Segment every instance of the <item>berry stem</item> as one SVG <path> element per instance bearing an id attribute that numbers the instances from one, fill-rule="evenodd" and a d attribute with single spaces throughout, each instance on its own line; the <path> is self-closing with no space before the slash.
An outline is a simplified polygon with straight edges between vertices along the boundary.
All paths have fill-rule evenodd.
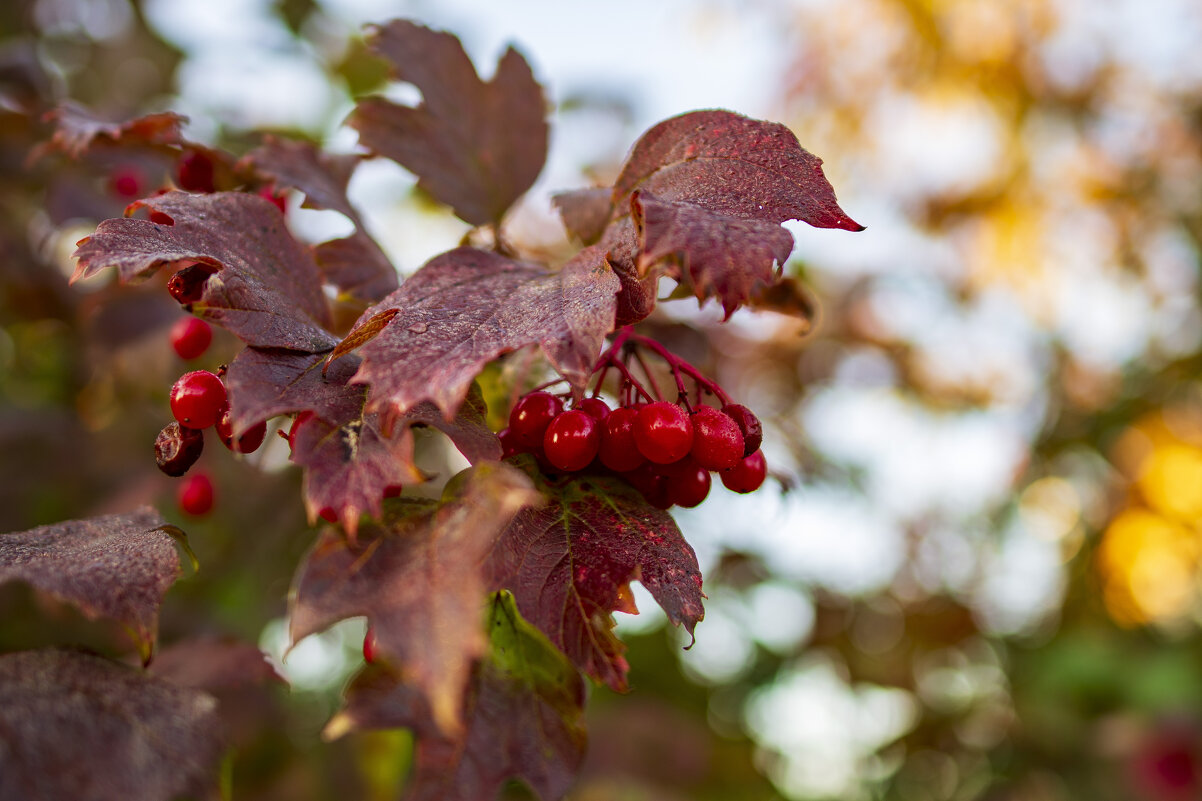
<path id="1" fill-rule="evenodd" d="M 649 383 L 656 400 L 663 400 L 663 395 L 652 372 L 647 365 L 642 353 L 636 349 L 628 346 L 627 351 L 628 353 L 632 352 Z"/>

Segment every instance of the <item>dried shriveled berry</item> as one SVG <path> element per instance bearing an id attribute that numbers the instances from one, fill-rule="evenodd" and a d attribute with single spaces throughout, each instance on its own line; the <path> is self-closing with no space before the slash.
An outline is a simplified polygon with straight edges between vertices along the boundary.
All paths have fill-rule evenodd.
<path id="1" fill-rule="evenodd" d="M 161 471 L 169 476 L 176 477 L 184 475 L 198 459 L 203 451 L 204 440 L 202 431 L 183 427 L 177 421 L 173 421 L 163 428 L 157 436 L 155 442 L 155 451 L 156 463 Z"/>

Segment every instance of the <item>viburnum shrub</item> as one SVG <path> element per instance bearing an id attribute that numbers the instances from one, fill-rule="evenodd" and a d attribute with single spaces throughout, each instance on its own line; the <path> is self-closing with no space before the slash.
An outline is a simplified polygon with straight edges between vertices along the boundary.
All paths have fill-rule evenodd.
<path id="1" fill-rule="evenodd" d="M 673 623 L 692 633 L 703 616 L 702 578 L 694 552 L 666 509 L 699 505 L 711 490 L 713 472 L 736 493 L 757 489 L 767 474 L 759 419 L 701 370 L 668 350 L 639 324 L 656 309 L 660 277 L 675 280 L 680 294 L 720 303 L 727 319 L 742 307 L 800 309 L 799 288 L 780 273 L 794 243 L 785 220 L 854 231 L 862 228 L 841 210 L 816 158 L 784 126 L 714 109 L 683 114 L 655 125 L 635 142 L 612 185 L 563 191 L 553 201 L 578 249 L 562 264 L 543 264 L 506 233 L 506 213 L 539 176 L 547 149 L 546 99 L 523 56 L 510 48 L 487 83 L 479 78 L 456 38 L 404 20 L 371 29 L 368 42 L 424 99 L 411 108 L 377 96 L 360 100 L 349 121 L 365 152 L 334 155 L 307 143 L 269 136 L 241 157 L 185 140 L 178 115 L 160 114 L 109 124 L 72 105 L 61 108 L 47 149 L 76 158 L 96 147 L 155 157 L 169 166 L 145 177 L 145 195 L 78 244 L 76 282 L 113 268 L 122 283 L 169 271 L 166 290 L 194 319 L 224 328 L 245 345 L 227 364 L 189 372 L 170 391 L 171 421 L 155 443 L 156 462 L 168 476 L 182 476 L 199 456 L 209 425 L 232 452 L 250 453 L 277 427 L 303 477 L 303 505 L 319 531 L 290 592 L 290 634 L 295 641 L 345 618 L 367 615 L 364 662 L 326 736 L 367 728 L 410 728 L 417 737 L 410 793 L 421 798 L 489 799 L 510 779 L 524 780 L 543 800 L 564 796 L 583 758 L 585 678 L 623 692 L 629 667 L 614 629 L 613 611 L 630 609 L 630 582 L 640 580 Z M 357 164 L 371 157 L 391 158 L 416 175 L 419 187 L 476 229 L 467 244 L 436 256 L 404 280 L 367 231 L 346 189 Z M 157 543 L 122 550 L 125 559 L 166 559 L 157 544 L 171 527 L 149 510 L 53 528 L 51 538 Z M 343 213 L 354 228 L 346 237 L 309 245 L 292 236 L 283 193 L 303 194 L 305 206 Z M 415 467 L 415 427 L 438 429 L 472 466 L 456 477 L 432 476 Z M 111 613 L 136 633 L 145 662 L 153 656 L 153 619 L 169 582 L 139 589 L 146 608 Z M 216 741 L 212 718 L 198 712 L 137 722 L 168 739 L 180 725 L 205 745 Z M 209 760 L 178 769 L 157 798 L 192 793 L 217 773 Z M 189 514 L 204 514 L 214 501 L 207 475 L 183 477 L 179 504 Z M 486 396 L 516 398 L 510 410 L 487 409 Z M 432 480 L 445 482 L 441 494 L 407 489 Z M 124 173 L 111 177 L 119 194 L 133 186 Z M 0 570 L 15 536 L 0 539 Z M 499 360 L 516 369 L 484 371 Z M 89 666 L 100 682 L 118 680 Z"/>

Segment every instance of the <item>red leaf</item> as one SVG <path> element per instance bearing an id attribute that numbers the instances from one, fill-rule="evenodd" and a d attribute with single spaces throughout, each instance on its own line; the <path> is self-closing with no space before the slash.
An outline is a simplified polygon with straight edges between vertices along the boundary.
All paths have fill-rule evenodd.
<path id="1" fill-rule="evenodd" d="M 214 692 L 229 690 L 255 684 L 284 681 L 267 660 L 265 654 L 253 645 L 235 639 L 204 636 L 175 643 L 160 651 L 149 668 L 150 673 L 179 687 L 189 687 Z"/>
<path id="2" fill-rule="evenodd" d="M 503 454 L 500 441 L 487 423 L 487 406 L 478 384 L 473 382 L 465 399 L 452 420 L 448 421 L 433 403 L 423 402 L 413 407 L 398 419 L 409 425 L 427 425 L 438 429 L 449 437 L 463 456 L 473 464 L 488 460 L 499 460 Z"/>
<path id="3" fill-rule="evenodd" d="M 649 191 L 662 199 L 694 203 L 707 210 L 745 219 L 767 220 L 778 223 L 797 218 L 814 226 L 858 231 L 863 229 L 839 208 L 832 188 L 821 171 L 822 160 L 802 148 L 793 133 L 782 124 L 748 118 L 728 111 L 695 111 L 665 120 L 644 133 L 632 150 L 614 186 L 614 205 L 623 208 L 634 191 Z"/>
<path id="4" fill-rule="evenodd" d="M 671 258 L 688 269 L 688 282 L 699 301 L 713 295 L 721 300 L 727 318 L 751 297 L 756 288 L 773 283 L 792 250 L 793 238 L 789 231 L 771 221 L 739 218 L 710 211 L 691 203 L 659 200 L 647 191 L 633 195 L 631 204 L 637 226 L 643 231 L 644 263 L 649 264 Z M 678 280 L 683 277 L 677 268 L 667 273 Z"/>
<path id="5" fill-rule="evenodd" d="M 610 222 L 601 241 L 616 272 L 623 277 L 623 295 L 619 304 L 619 318 L 624 324 L 639 319 L 654 306 L 657 265 L 669 263 L 665 272 L 690 286 L 699 299 L 717 296 L 728 316 L 763 285 L 771 284 L 792 248 L 792 236 L 778 225 L 795 218 L 815 226 L 862 230 L 838 205 L 832 188 L 821 171 L 821 160 L 803 149 L 786 126 L 722 111 L 698 111 L 672 118 L 652 127 L 636 142 L 613 189 L 612 208 L 633 211 L 635 226 L 624 216 Z M 568 225 L 582 225 L 583 212 L 576 210 Z M 637 272 L 642 290 L 628 275 Z"/>
<path id="6" fill-rule="evenodd" d="M 611 218 L 613 209 L 612 200 L 612 190 L 606 186 L 558 193 L 553 196 L 552 200 L 569 232 L 586 244 L 593 244 L 599 240 Z"/>
<path id="7" fill-rule="evenodd" d="M 294 188 L 306 195 L 302 207 L 334 210 L 346 215 L 356 227 L 356 232 L 349 237 L 320 244 L 315 249 L 316 259 L 326 277 L 338 288 L 364 300 L 375 302 L 395 289 L 398 283 L 396 270 L 374 240 L 367 234 L 364 223 L 347 196 L 347 187 L 352 174 L 363 157 L 356 155 L 333 155 L 324 153 L 310 143 L 267 136 L 263 145 L 244 157 L 239 166 L 251 169 L 281 188 Z"/>
<path id="8" fill-rule="evenodd" d="M 431 725 L 430 708 L 421 693 L 386 668 L 372 665 L 355 677 L 347 692 L 346 707 L 326 727 L 327 738 L 352 729 L 405 727 L 413 729 L 418 738 L 413 772 L 406 801 L 479 801 L 496 798 L 504 782 L 521 778 L 543 801 L 556 801 L 565 795 L 582 763 L 586 739 L 582 718 L 585 690 L 581 677 L 538 631 L 521 619 L 508 593 L 499 593 L 491 606 L 489 620 L 491 650 L 475 667 L 464 696 L 464 727 L 457 735 L 449 736 Z"/>
<path id="9" fill-rule="evenodd" d="M 603 478 L 577 479 L 559 487 L 540 487 L 550 499 L 544 507 L 522 510 L 498 540 L 487 562 L 492 587 L 512 590 L 523 616 L 536 626 L 584 672 L 618 690 L 625 690 L 627 665 L 622 655 L 623 646 L 612 633 L 612 612 L 622 607 L 623 586 L 638 579 L 652 594 L 674 624 L 682 624 L 690 634 L 703 615 L 700 572 L 695 555 L 668 513 L 650 506 L 638 492 L 620 480 Z"/>
<path id="10" fill-rule="evenodd" d="M 349 123 L 359 131 L 362 145 L 401 164 L 419 177 L 418 185 L 438 200 L 451 206 L 457 215 L 474 226 L 499 222 L 509 206 L 533 184 L 545 161 L 548 135 L 544 97 L 525 59 L 511 47 L 501 58 L 491 82 L 481 81 L 457 38 L 400 19 L 373 30 L 368 45 L 390 61 L 398 79 L 418 87 L 424 100 L 415 108 L 400 106 L 380 97 L 361 100 Z"/>
<path id="11" fill-rule="evenodd" d="M 292 461 L 305 468 L 303 493 L 310 521 L 315 520 L 324 512 L 332 513 L 352 537 L 356 535 L 361 514 L 380 517 L 383 498 L 389 489 L 422 480 L 422 476 L 413 465 L 413 438 L 407 426 L 385 435 L 379 415 L 373 413 L 344 423 L 326 421 L 316 416 L 303 421 L 296 427 L 292 440 Z"/>
<path id="12" fill-rule="evenodd" d="M 107 618 L 124 625 L 138 641 L 144 662 L 150 657 L 157 631 L 159 609 L 166 592 L 182 572 L 174 539 L 164 528 L 167 524 L 155 510 L 145 506 L 134 513 L 68 521 L 16 533 L 0 534 L 0 584 L 17 579 L 79 608 L 89 619 Z"/>
<path id="13" fill-rule="evenodd" d="M 306 353 L 249 347 L 241 351 L 229 365 L 224 380 L 229 398 L 232 424 L 235 434 L 274 416 L 309 410 L 324 420 L 339 424 L 349 422 L 361 416 L 366 396 L 365 387 L 346 383 L 358 367 L 358 360 L 354 358 L 342 359 L 332 363 L 324 375 L 325 354 Z"/>
<path id="14" fill-rule="evenodd" d="M 73 102 L 66 102 L 48 114 L 48 118 L 55 123 L 56 129 L 50 141 L 38 148 L 33 157 L 38 158 L 47 151 L 58 150 L 77 160 L 90 149 L 97 139 L 103 139 L 113 142 L 158 145 L 179 144 L 183 142 L 181 129 L 187 118 L 171 112 L 154 113 L 119 123 L 115 123 L 100 119 L 89 110 Z"/>
<path id="15" fill-rule="evenodd" d="M 486 589 L 479 565 L 498 533 L 520 507 L 539 500 L 526 476 L 506 465 L 491 462 L 468 472 L 461 493 L 443 504 L 412 500 L 389 505 L 389 514 L 382 524 L 365 526 L 359 544 L 349 543 L 331 530 L 325 531 L 298 573 L 291 614 L 291 635 L 294 642 L 341 619 L 366 614 L 375 635 L 378 657 L 397 666 L 429 700 L 437 727 L 446 733 L 459 729 L 462 695 L 472 660 L 484 653 L 486 643 L 479 626 L 479 612 Z"/>
<path id="16" fill-rule="evenodd" d="M 579 386 L 585 382 L 605 336 L 612 330 L 619 282 L 596 247 L 586 249 L 555 274 L 536 265 L 514 261 L 494 253 L 467 248 L 456 249 L 432 259 L 383 302 L 364 313 L 360 325 L 390 307 L 401 310 L 377 337 L 359 349 L 363 362 L 353 381 L 370 384 L 369 408 L 403 411 L 424 400 L 431 400 L 448 416 L 458 408 L 474 378 L 489 361 L 504 353 L 531 344 L 539 344 L 560 373 Z"/>
<path id="17" fill-rule="evenodd" d="M 203 195 L 173 192 L 138 203 L 172 218 L 173 226 L 132 219 L 113 219 L 102 222 L 94 235 L 85 239 L 74 254 L 79 261 L 73 280 L 90 277 L 106 267 L 116 267 L 124 283 L 150 274 L 163 265 L 186 260 L 204 263 L 220 269 L 205 282 L 202 298 L 193 308 L 198 314 L 232 331 L 250 345 L 316 352 L 328 350 L 338 342 L 326 329 L 330 324 L 329 310 L 321 286 L 321 276 L 310 252 L 290 235 L 277 208 L 269 201 L 249 193 L 226 192 Z"/>
<path id="18" fill-rule="evenodd" d="M 215 699 L 200 691 L 176 686 L 127 666 L 96 656 L 66 651 L 46 650 L 12 653 L 0 656 L 0 798 L 46 801 L 128 801 L 171 801 L 180 797 L 207 798 L 216 795 L 217 765 L 222 752 Z"/>

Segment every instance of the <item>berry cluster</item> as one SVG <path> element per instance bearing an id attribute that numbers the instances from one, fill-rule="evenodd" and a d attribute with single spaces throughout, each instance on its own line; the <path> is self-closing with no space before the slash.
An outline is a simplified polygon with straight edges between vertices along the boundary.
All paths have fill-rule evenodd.
<path id="1" fill-rule="evenodd" d="M 505 457 L 526 453 L 533 455 L 546 473 L 600 472 L 619 475 L 642 493 L 648 502 L 660 508 L 698 506 L 707 496 L 712 485 L 711 473 L 716 473 L 726 488 L 741 493 L 753 492 L 765 482 L 766 463 L 760 448 L 763 427 L 753 413 L 745 407 L 730 402 L 723 391 L 687 364 L 658 345 L 624 331 L 619 342 L 602 356 L 596 368 L 598 393 L 607 368 L 617 365 L 621 379 L 619 395 L 627 401 L 613 409 L 595 394 L 565 410 L 563 398 L 539 389 L 524 396 L 512 407 L 508 426 L 499 433 Z M 643 345 L 668 362 L 678 380 L 678 402 L 655 399 L 635 378 L 621 359 L 619 348 Z M 702 403 L 689 404 L 680 373 L 693 377 L 698 390 L 715 394 L 726 403 L 720 409 Z"/>

